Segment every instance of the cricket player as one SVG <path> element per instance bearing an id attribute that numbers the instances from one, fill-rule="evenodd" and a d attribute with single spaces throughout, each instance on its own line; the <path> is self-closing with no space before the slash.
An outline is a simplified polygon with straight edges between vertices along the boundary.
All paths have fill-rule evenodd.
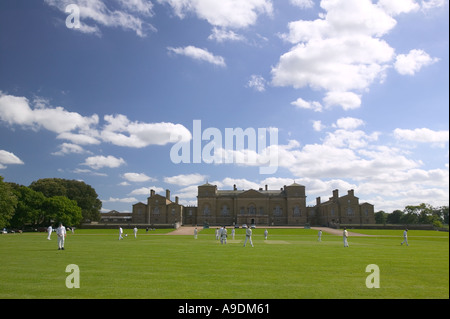
<path id="1" fill-rule="evenodd" d="M 50 239 L 53 229 L 51 225 L 47 228 L 48 234 L 47 240 L 50 240 L 51 238 Z"/>
<path id="2" fill-rule="evenodd" d="M 216 228 L 215 233 L 216 240 L 219 240 L 219 230 L 220 229 Z"/>
<path id="3" fill-rule="evenodd" d="M 407 246 L 409 246 L 407 236 L 408 229 L 405 229 L 403 233 L 403 237 L 404 239 L 402 243 L 400 244 L 403 245 L 403 243 L 406 243 Z"/>
<path id="4" fill-rule="evenodd" d="M 250 227 L 247 227 L 246 232 L 246 237 L 244 242 L 244 246 L 242 247 L 245 247 L 248 240 L 249 240 L 252 247 L 254 247 L 252 241 L 252 231 Z"/>
<path id="5" fill-rule="evenodd" d="M 133 230 L 134 234 L 134 237 L 137 238 L 137 234 L 138 230 L 136 226 L 135 226 Z"/>
<path id="6" fill-rule="evenodd" d="M 58 247 L 58 250 L 64 250 L 64 245 L 66 234 L 66 229 L 61 222 L 59 226 L 56 230 Z"/>
<path id="7" fill-rule="evenodd" d="M 349 247 L 348 242 L 348 233 L 345 227 L 344 226 L 343 239 L 344 243 L 344 247 Z"/>
<path id="8" fill-rule="evenodd" d="M 235 237 L 235 229 L 233 228 L 231 232 L 232 238 L 234 241 Z"/>
<path id="9" fill-rule="evenodd" d="M 265 228 L 264 235 L 265 240 L 267 240 L 268 234 L 268 230 L 266 229 Z"/>
<path id="10" fill-rule="evenodd" d="M 194 239 L 197 239 L 198 232 L 197 227 L 195 227 L 194 232 Z"/>
<path id="11" fill-rule="evenodd" d="M 122 234 L 123 234 L 123 230 L 121 226 L 119 226 L 119 240 L 123 239 Z"/>
<path id="12" fill-rule="evenodd" d="M 227 242 L 227 230 L 225 226 L 221 229 L 221 235 L 220 240 L 221 244 L 226 244 Z"/>
<path id="13" fill-rule="evenodd" d="M 319 230 L 318 235 L 318 241 L 320 242 L 321 241 L 322 231 L 323 230 Z"/>

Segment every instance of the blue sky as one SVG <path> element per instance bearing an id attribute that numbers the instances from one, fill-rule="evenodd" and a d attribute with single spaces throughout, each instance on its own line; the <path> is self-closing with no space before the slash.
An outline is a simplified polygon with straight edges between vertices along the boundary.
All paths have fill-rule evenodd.
<path id="1" fill-rule="evenodd" d="M 7 181 L 27 185 L 40 178 L 54 177 L 82 180 L 94 187 L 103 203 L 103 210 L 131 211 L 132 204 L 147 199 L 150 187 L 162 195 L 167 188 L 185 204 L 196 204 L 197 185 L 208 181 L 223 189 L 268 187 L 274 189 L 296 182 L 305 185 L 308 204 L 313 204 L 319 195 L 325 201 L 335 188 L 344 193 L 353 188 L 362 203 L 366 201 L 387 212 L 424 202 L 439 206 L 449 203 L 449 58 L 449 8 L 447 0 L 325 0 L 321 1 L 303 0 L 150 0 L 7 0 L 0 3 L 0 174 Z M 269 144 L 278 156 L 277 171 L 272 174 L 261 174 L 264 163 L 262 153 L 257 153 L 259 164 L 236 160 L 246 150 L 228 149 L 237 158 L 231 162 L 193 163 L 194 120 L 201 120 L 201 133 L 210 128 L 221 133 L 222 140 L 211 137 L 200 141 L 202 150 L 214 140 L 217 152 L 225 147 L 225 129 L 273 130 L 278 132 L 276 145 Z M 190 162 L 175 163 L 170 155 L 179 139 L 190 145 Z"/>

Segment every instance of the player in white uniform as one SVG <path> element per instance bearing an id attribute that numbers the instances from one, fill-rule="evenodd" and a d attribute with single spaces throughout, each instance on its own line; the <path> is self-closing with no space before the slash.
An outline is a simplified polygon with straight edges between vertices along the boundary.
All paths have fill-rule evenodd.
<path id="1" fill-rule="evenodd" d="M 268 236 L 268 230 L 266 229 L 265 228 L 264 235 L 265 240 L 267 240 Z"/>
<path id="2" fill-rule="evenodd" d="M 197 227 L 195 227 L 194 232 L 194 239 L 197 239 L 198 233 Z"/>
<path id="3" fill-rule="evenodd" d="M 137 234 L 138 230 L 136 226 L 135 226 L 133 230 L 134 234 L 134 237 L 137 238 Z"/>
<path id="4" fill-rule="evenodd" d="M 409 246 L 407 236 L 408 229 L 405 229 L 403 233 L 403 237 L 404 239 L 402 243 L 400 244 L 403 245 L 403 243 L 406 243 L 407 246 Z"/>
<path id="5" fill-rule="evenodd" d="M 50 239 L 53 229 L 51 225 L 47 228 L 48 234 L 47 240 L 50 240 L 51 238 Z"/>
<path id="6" fill-rule="evenodd" d="M 227 230 L 225 226 L 222 228 L 221 229 L 221 233 L 220 240 L 221 244 L 226 244 L 227 242 Z"/>
<path id="7" fill-rule="evenodd" d="M 123 230 L 121 226 L 119 226 L 119 240 L 123 239 L 122 234 L 123 234 Z"/>
<path id="8" fill-rule="evenodd" d="M 344 247 L 349 247 L 348 242 L 348 233 L 345 227 L 344 226 L 343 239 L 344 243 Z"/>
<path id="9" fill-rule="evenodd" d="M 322 231 L 323 230 L 319 230 L 318 235 L 318 241 L 320 242 L 321 241 Z"/>
<path id="10" fill-rule="evenodd" d="M 232 238 L 234 241 L 235 237 L 235 229 L 233 228 L 231 232 Z"/>
<path id="11" fill-rule="evenodd" d="M 58 248 L 58 250 L 64 250 L 64 245 L 66 234 L 66 228 L 60 222 L 60 226 L 56 229 Z"/>
<path id="12" fill-rule="evenodd" d="M 244 247 L 245 247 L 248 240 L 249 240 L 252 247 L 254 247 L 252 241 L 252 232 L 251 228 L 247 227 L 246 232 L 246 237 L 244 243 Z"/>

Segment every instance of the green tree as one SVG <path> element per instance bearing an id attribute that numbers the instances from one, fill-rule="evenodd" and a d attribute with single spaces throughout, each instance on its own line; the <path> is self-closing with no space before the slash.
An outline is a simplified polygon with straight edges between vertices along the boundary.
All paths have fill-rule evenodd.
<path id="1" fill-rule="evenodd" d="M 0 228 L 6 227 L 10 225 L 10 219 L 13 217 L 16 205 L 17 205 L 17 199 L 15 195 L 12 190 L 11 186 L 3 181 L 5 179 L 0 175 Z"/>
<path id="2" fill-rule="evenodd" d="M 375 212 L 374 215 L 376 223 L 377 224 L 385 224 L 387 219 L 388 214 L 383 211 L 377 211 L 379 212 Z"/>
<path id="3" fill-rule="evenodd" d="M 44 203 L 46 198 L 41 192 L 37 192 L 25 186 L 17 186 L 14 191 L 18 200 L 18 201 L 13 218 L 11 220 L 11 226 L 19 228 L 26 224 L 35 226 L 49 223 L 49 218 L 44 209 Z"/>
<path id="4" fill-rule="evenodd" d="M 96 221 L 100 220 L 100 210 L 102 206 L 102 202 L 98 198 L 98 196 L 94 188 L 87 184 L 81 181 L 61 179 L 57 178 L 45 178 L 31 183 L 29 187 L 36 191 L 42 192 L 46 197 L 61 196 L 65 196 L 70 199 L 76 201 L 78 205 L 82 210 L 83 221 Z"/>
<path id="5" fill-rule="evenodd" d="M 403 212 L 400 210 L 396 210 L 389 214 L 388 215 L 386 219 L 386 223 L 391 224 L 397 224 L 401 223 L 401 219 L 403 215 Z"/>
<path id="6" fill-rule="evenodd" d="M 83 217 L 82 216 L 81 208 L 77 204 L 76 200 L 71 200 L 64 196 L 52 196 L 54 197 L 47 198 L 44 203 L 44 206 L 49 218 L 58 224 L 60 222 L 67 226 L 78 225 L 81 221 Z"/>

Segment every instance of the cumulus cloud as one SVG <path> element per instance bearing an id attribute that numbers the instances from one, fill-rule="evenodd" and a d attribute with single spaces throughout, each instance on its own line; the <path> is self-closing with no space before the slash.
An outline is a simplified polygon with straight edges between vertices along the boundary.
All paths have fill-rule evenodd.
<path id="1" fill-rule="evenodd" d="M 449 143 L 449 131 L 447 130 L 436 131 L 426 128 L 417 128 L 413 130 L 409 129 L 404 129 L 396 128 L 394 131 L 394 135 L 396 139 L 424 143 Z"/>
<path id="2" fill-rule="evenodd" d="M 122 146 L 140 148 L 152 145 L 165 145 L 169 143 L 174 143 L 180 141 L 189 141 L 192 137 L 190 131 L 182 125 L 164 122 L 158 123 L 152 123 L 132 122 L 124 115 L 119 114 L 117 115 L 106 115 L 104 118 L 107 123 L 101 132 L 101 136 L 102 140 L 109 142 L 115 145 Z"/>
<path id="3" fill-rule="evenodd" d="M 81 146 L 75 144 L 69 143 L 64 143 L 59 146 L 59 151 L 51 153 L 53 154 L 51 155 L 56 155 L 61 156 L 69 154 L 77 154 L 90 153 L 82 148 Z"/>
<path id="4" fill-rule="evenodd" d="M 395 17 L 399 15 L 416 11 L 420 8 L 419 4 L 412 0 L 401 0 L 397 1 L 381 0 L 376 3 L 370 0 L 321 0 L 320 5 L 324 12 L 319 14 L 319 18 L 314 20 L 303 20 L 293 21 L 288 24 L 288 32 L 279 35 L 282 39 L 294 45 L 291 49 L 280 56 L 278 63 L 271 70 L 273 86 L 290 86 L 298 89 L 308 87 L 317 90 L 324 90 L 326 95 L 323 100 L 325 107 L 340 106 L 345 110 L 355 109 L 361 106 L 361 95 L 357 92 L 364 92 L 375 82 L 383 82 L 386 76 L 386 72 L 392 65 L 395 59 L 394 67 L 401 74 L 413 74 L 423 67 L 437 61 L 421 50 L 411 50 L 408 55 L 401 54 L 396 56 L 395 51 L 382 37 L 389 33 L 397 24 Z M 299 107 L 308 108 L 313 106 L 300 99 L 297 103 Z M 297 0 L 291 2 L 307 7 L 309 1 Z"/>
<path id="5" fill-rule="evenodd" d="M 308 109 L 312 110 L 316 112 L 321 112 L 323 109 L 323 107 L 321 103 L 316 101 L 307 101 L 301 98 L 299 98 L 295 101 L 291 102 L 291 105 L 293 105 L 301 109 Z"/>
<path id="6" fill-rule="evenodd" d="M 252 88 L 259 92 L 261 92 L 265 91 L 265 86 L 266 82 L 264 78 L 262 76 L 258 75 L 251 75 L 251 76 L 248 82 L 247 83 L 247 87 Z"/>
<path id="7" fill-rule="evenodd" d="M 216 56 L 211 53 L 206 49 L 198 48 L 194 46 L 188 46 L 184 47 L 176 47 L 178 48 L 170 47 L 167 48 L 169 52 L 174 53 L 179 55 L 183 55 L 191 58 L 197 60 L 206 62 L 223 67 L 227 66 L 226 65 L 225 60 L 222 56 Z"/>
<path id="8" fill-rule="evenodd" d="M 21 159 L 11 152 L 6 151 L 4 150 L 0 150 L 0 169 L 4 169 L 6 168 L 5 164 L 24 164 L 24 163 Z"/>
<path id="9" fill-rule="evenodd" d="M 206 175 L 196 174 L 180 174 L 182 175 L 178 175 L 170 177 L 166 177 L 164 178 L 164 182 L 171 184 L 183 186 L 187 186 L 188 185 L 204 183 L 206 179 Z"/>
<path id="10" fill-rule="evenodd" d="M 96 170 L 105 167 L 112 168 L 116 168 L 125 164 L 127 162 L 121 158 L 117 158 L 113 156 L 109 155 L 110 156 L 94 156 L 86 158 L 85 162 L 80 165 L 85 165 L 91 167 L 91 168 Z"/>
<path id="11" fill-rule="evenodd" d="M 150 177 L 143 173 L 134 173 L 128 172 L 130 173 L 124 173 L 122 177 L 128 181 L 133 182 L 142 182 L 151 181 L 155 181 L 157 180 L 151 177 Z"/>
<path id="12" fill-rule="evenodd" d="M 407 54 L 401 54 L 397 55 L 396 60 L 394 66 L 397 72 L 403 75 L 413 75 L 421 69 L 422 67 L 427 66 L 439 61 L 439 59 L 430 57 L 429 54 L 422 50 L 413 49 Z"/>
<path id="13" fill-rule="evenodd" d="M 175 14 L 182 19 L 188 14 L 194 14 L 199 18 L 205 20 L 214 27 L 235 28 L 244 28 L 254 24 L 260 14 L 272 15 L 273 9 L 272 4 L 270 0 L 248 0 L 244 1 L 240 0 L 223 0 L 219 1 L 201 0 L 156 0 L 160 3 L 166 3 L 171 6 Z"/>
<path id="14" fill-rule="evenodd" d="M 43 105 L 41 100 L 36 101 L 34 108 L 30 107 L 30 101 L 24 97 L 14 96 L 5 94 L 0 91 L 0 120 L 12 125 L 18 125 L 36 130 L 43 128 L 56 133 L 60 133 L 69 132 L 75 130 L 89 130 L 94 125 L 98 124 L 99 119 L 97 114 L 88 117 L 83 116 L 78 113 L 68 111 L 61 107 L 52 107 L 47 105 Z"/>

